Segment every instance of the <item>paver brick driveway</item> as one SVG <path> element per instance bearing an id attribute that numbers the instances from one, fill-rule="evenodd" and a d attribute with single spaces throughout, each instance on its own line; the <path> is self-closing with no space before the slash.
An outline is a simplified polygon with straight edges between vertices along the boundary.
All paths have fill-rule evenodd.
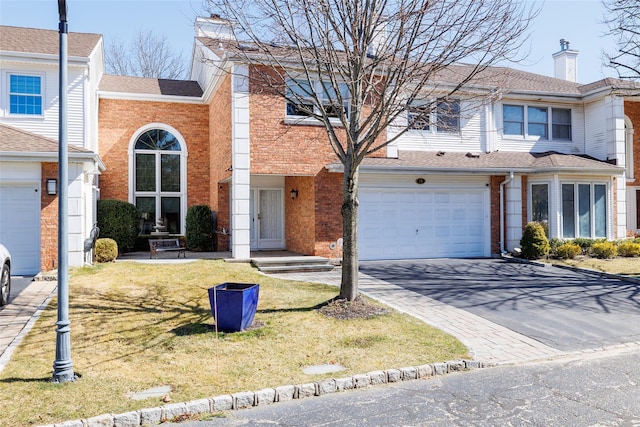
<path id="1" fill-rule="evenodd" d="M 470 312 L 562 351 L 572 351 L 589 349 L 628 342 L 640 341 L 640 285 L 612 279 L 601 278 L 554 267 L 540 267 L 528 264 L 519 264 L 497 259 L 432 259 L 428 260 L 382 261 L 360 262 L 361 272 Z"/>

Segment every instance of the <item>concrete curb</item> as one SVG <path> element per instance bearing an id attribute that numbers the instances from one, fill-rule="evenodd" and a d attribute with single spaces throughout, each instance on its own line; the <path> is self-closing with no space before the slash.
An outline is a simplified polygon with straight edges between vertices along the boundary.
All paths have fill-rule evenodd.
<path id="1" fill-rule="evenodd" d="M 316 397 L 328 394 L 390 383 L 423 379 L 458 372 L 491 367 L 496 365 L 479 361 L 467 360 L 455 360 L 418 366 L 384 370 L 354 375 L 350 377 L 325 379 L 310 383 L 282 386 L 255 391 L 247 391 L 187 402 L 169 404 L 159 407 L 148 408 L 119 414 L 104 414 L 89 418 L 48 425 L 39 427 L 137 427 L 155 425 L 165 422 L 178 421 L 183 417 L 232 410 L 236 410 L 294 400 Z"/>

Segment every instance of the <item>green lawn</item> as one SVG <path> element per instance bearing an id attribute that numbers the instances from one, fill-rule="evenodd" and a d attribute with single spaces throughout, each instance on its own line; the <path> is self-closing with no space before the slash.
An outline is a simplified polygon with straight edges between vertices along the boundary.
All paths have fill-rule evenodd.
<path id="1" fill-rule="evenodd" d="M 311 382 L 324 377 L 345 376 L 382 369 L 403 367 L 468 357 L 467 350 L 459 341 L 406 315 L 394 313 L 367 320 L 338 320 L 321 315 L 316 309 L 336 295 L 339 289 L 324 285 L 280 280 L 259 274 L 247 264 L 225 263 L 221 261 L 199 261 L 194 263 L 163 265 L 126 262 L 105 264 L 73 271 L 70 280 L 70 307 L 72 355 L 75 372 L 82 376 L 78 382 L 59 385 L 50 383 L 55 352 L 56 301 L 50 304 L 0 375 L 0 426 L 22 426 L 44 424 L 89 417 L 105 413 L 119 413 L 163 404 L 158 398 L 134 402 L 126 394 L 161 385 L 170 385 L 172 403 L 242 391 L 248 391 L 288 384 Z M 206 289 L 222 282 L 260 283 L 260 299 L 255 321 L 262 326 L 246 332 L 215 335 Z M 348 369 L 338 374 L 306 375 L 301 371 L 306 365 L 339 363 Z"/>

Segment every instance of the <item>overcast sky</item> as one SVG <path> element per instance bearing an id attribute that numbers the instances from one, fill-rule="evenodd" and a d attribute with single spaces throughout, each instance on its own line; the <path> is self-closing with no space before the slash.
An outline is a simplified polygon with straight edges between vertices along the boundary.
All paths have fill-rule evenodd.
<path id="1" fill-rule="evenodd" d="M 531 27 L 531 39 L 522 49 L 529 54 L 524 62 L 511 66 L 539 74 L 553 75 L 553 63 L 551 55 L 560 50 L 559 39 L 564 38 L 571 42 L 571 48 L 579 51 L 578 62 L 578 80 L 582 83 L 589 83 L 608 76 L 616 76 L 614 71 L 602 67 L 602 50 L 612 50 L 613 42 L 603 35 L 607 28 L 602 24 L 603 8 L 600 0 L 526 0 L 543 9 Z M 196 16 L 206 15 L 202 0 L 67 0 L 69 31 L 98 33 L 104 35 L 105 45 L 115 40 L 127 42 L 133 39 L 138 30 L 153 30 L 158 33 L 167 35 L 174 49 L 181 51 L 186 62 L 190 59 L 194 35 L 193 24 Z M 58 22 L 57 0 L 0 0 L 0 24 L 57 30 Z"/>

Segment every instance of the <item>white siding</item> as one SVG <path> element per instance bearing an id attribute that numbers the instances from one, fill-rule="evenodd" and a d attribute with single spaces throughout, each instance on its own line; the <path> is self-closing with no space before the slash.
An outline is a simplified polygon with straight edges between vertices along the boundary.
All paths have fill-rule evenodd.
<path id="1" fill-rule="evenodd" d="M 604 100 L 599 100 L 585 105 L 585 132 L 586 134 L 585 153 L 599 159 L 606 159 L 606 128 L 605 105 Z"/>
<path id="2" fill-rule="evenodd" d="M 59 101 L 58 86 L 58 66 L 49 65 L 0 62 L 1 95 L 0 104 L 0 122 L 49 138 L 58 140 Z M 9 114 L 8 94 L 9 90 L 9 76 L 13 73 L 37 73 L 43 75 L 43 116 L 32 117 L 24 116 L 16 117 Z M 84 68 L 70 67 L 68 77 L 69 84 L 68 105 L 68 132 L 69 144 L 84 148 L 85 121 L 84 110 L 86 78 Z"/>
<path id="3" fill-rule="evenodd" d="M 453 133 L 413 130 L 408 131 L 397 140 L 397 146 L 398 150 L 437 151 L 442 150 L 460 152 L 474 152 L 483 151 L 485 146 L 482 129 L 483 121 L 484 109 L 476 103 L 469 103 L 462 101 L 461 108 L 460 133 Z M 388 130 L 388 138 L 394 138 L 399 132 L 399 127 L 390 126 Z M 401 122 L 400 127 L 406 126 L 406 116 L 398 118 Z"/>
<path id="4" fill-rule="evenodd" d="M 585 121 L 584 116 L 584 110 L 581 105 L 571 104 L 564 104 L 548 102 L 527 102 L 503 100 L 502 103 L 497 104 L 495 110 L 495 120 L 497 132 L 497 149 L 501 151 L 524 152 L 540 152 L 555 151 L 568 154 L 579 154 L 584 153 L 585 140 L 584 125 Z M 542 107 L 571 108 L 572 130 L 572 141 L 554 140 L 542 140 L 532 137 L 526 137 L 510 135 L 503 135 L 503 115 L 502 113 L 504 104 Z M 551 117 L 549 114 L 549 120 L 551 123 Z"/>

